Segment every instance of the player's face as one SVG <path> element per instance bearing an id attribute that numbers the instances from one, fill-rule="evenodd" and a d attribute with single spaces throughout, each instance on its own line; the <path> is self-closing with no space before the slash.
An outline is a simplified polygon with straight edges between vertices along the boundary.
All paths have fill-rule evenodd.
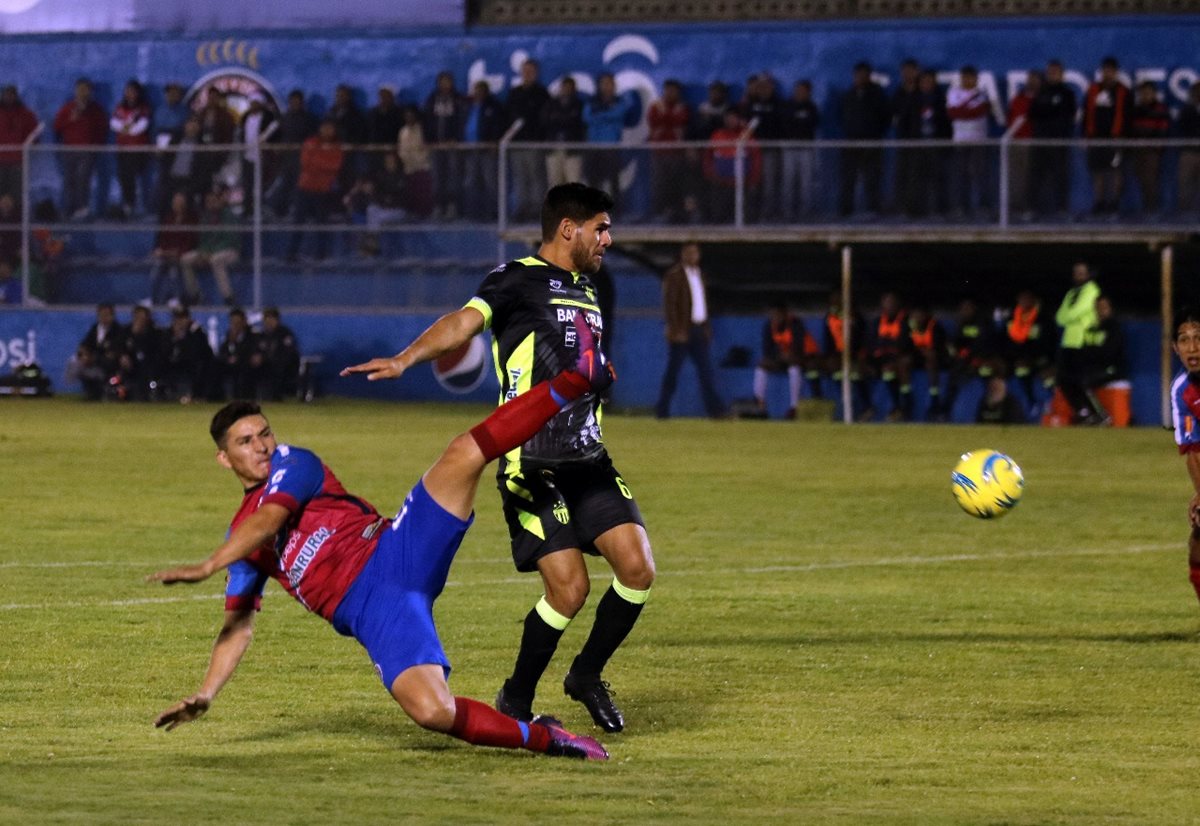
<path id="1" fill-rule="evenodd" d="M 230 427 L 226 435 L 225 447 L 217 452 L 218 463 L 232 470 L 246 488 L 265 481 L 269 477 L 270 459 L 277 446 L 276 439 L 266 418 L 260 414 L 241 418 Z"/>
<path id="2" fill-rule="evenodd" d="M 571 258 L 574 269 L 579 272 L 591 274 L 597 272 L 602 264 L 605 252 L 612 242 L 610 231 L 611 223 L 609 214 L 606 212 L 598 214 L 584 223 L 576 226 Z"/>
<path id="3" fill-rule="evenodd" d="M 1186 322 L 1178 328 L 1173 346 L 1174 351 L 1181 361 L 1187 372 L 1194 375 L 1200 373 L 1200 323 L 1192 322 Z"/>

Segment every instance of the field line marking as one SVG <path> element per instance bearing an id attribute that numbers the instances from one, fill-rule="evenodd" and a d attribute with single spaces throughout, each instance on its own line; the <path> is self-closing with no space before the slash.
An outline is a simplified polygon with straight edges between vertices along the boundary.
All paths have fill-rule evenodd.
<path id="1" fill-rule="evenodd" d="M 97 601 L 70 601 L 47 603 L 18 603 L 0 604 L 0 611 L 31 610 L 42 610 L 66 608 L 121 607 L 154 604 L 166 604 L 220 599 L 224 599 L 224 594 L 196 594 L 188 596 L 135 598 L 128 599 Z"/>
<path id="2" fill-rule="evenodd" d="M 815 563 L 804 565 L 780 565 L 739 568 L 738 573 L 780 573 L 888 566 L 925 565 L 959 562 L 1094 556 L 1111 555 L 1133 555 L 1187 548 L 1184 542 L 1177 543 L 1142 545 L 1105 549 L 1099 548 L 1046 551 L 1042 550 L 995 554 L 955 554 L 935 556 L 899 557 L 838 562 Z M 692 572 L 682 571 L 677 573 L 687 574 Z"/>
<path id="3" fill-rule="evenodd" d="M 0 570 L 13 569 L 59 569 L 113 567 L 129 567 L 153 569 L 156 564 L 163 565 L 172 563 L 147 561 L 133 561 L 84 560 L 80 561 L 62 561 L 30 562 L 18 561 L 0 562 Z M 456 564 L 511 564 L 511 560 L 506 558 L 494 559 L 470 559 L 456 560 Z"/>
<path id="4" fill-rule="evenodd" d="M 145 566 L 146 562 L 92 560 L 94 561 L 49 562 L 26 562 L 20 561 L 0 562 L 0 569 L 26 568 L 31 569 L 51 569 L 85 567 L 124 567 Z"/>
<path id="5" fill-rule="evenodd" d="M 960 554 L 908 557 L 893 557 L 870 560 L 839 561 L 798 565 L 783 565 L 731 568 L 720 571 L 702 569 L 667 571 L 667 577 L 727 574 L 797 573 L 892 566 L 917 566 L 965 562 L 1097 556 L 1132 555 L 1181 550 L 1186 546 L 1182 543 L 1127 546 L 1123 548 L 1097 548 L 1054 551 L 1034 551 L 994 554 Z M 0 611 L 41 610 L 64 608 L 117 607 L 213 600 L 224 597 L 219 593 L 169 597 L 153 597 L 100 601 L 73 601 L 49 603 L 18 603 L 0 604 Z M 501 578 L 465 581 L 453 580 L 447 581 L 447 587 L 460 587 L 466 585 L 498 585 L 526 583 L 532 580 L 527 576 L 510 576 Z M 602 581 L 610 579 L 611 573 L 591 575 L 591 580 Z"/>

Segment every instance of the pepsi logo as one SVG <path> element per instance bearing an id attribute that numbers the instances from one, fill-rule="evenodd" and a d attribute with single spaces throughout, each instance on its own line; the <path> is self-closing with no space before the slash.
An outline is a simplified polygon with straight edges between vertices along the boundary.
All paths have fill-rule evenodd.
<path id="1" fill-rule="evenodd" d="M 467 394 L 479 387 L 483 381 L 488 364 L 487 349 L 481 337 L 473 337 L 469 342 L 436 359 L 433 364 L 433 372 L 436 379 L 443 388 L 454 394 Z"/>

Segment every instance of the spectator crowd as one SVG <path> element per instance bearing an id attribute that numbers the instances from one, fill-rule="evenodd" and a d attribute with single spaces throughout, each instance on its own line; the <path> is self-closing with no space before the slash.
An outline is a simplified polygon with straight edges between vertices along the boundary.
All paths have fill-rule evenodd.
<path id="1" fill-rule="evenodd" d="M 510 132 L 514 217 L 532 221 L 546 187 L 581 179 L 619 195 L 624 150 L 642 149 L 650 217 L 665 221 L 724 221 L 732 217 L 734 180 L 744 180 L 749 221 L 798 221 L 835 207 L 839 214 L 976 217 L 996 208 L 997 149 L 979 142 L 1008 131 L 1012 138 L 1008 185 L 1014 214 L 1028 217 L 1066 215 L 1072 167 L 1069 145 L 1023 145 L 1030 140 L 1129 140 L 1130 146 L 1092 144 L 1085 153 L 1096 215 L 1116 212 L 1128 184 L 1136 190 L 1136 207 L 1151 215 L 1167 207 L 1195 212 L 1200 191 L 1200 81 L 1192 84 L 1187 102 L 1171 111 L 1154 81 L 1125 86 L 1117 59 L 1105 57 L 1086 92 L 1078 96 L 1057 59 L 1029 72 L 998 123 L 993 114 L 1001 111 L 971 64 L 962 66 L 950 88 L 942 88 L 937 71 L 911 58 L 901 63 L 894 88 L 885 90 L 870 63 L 855 64 L 844 89 L 830 92 L 822 112 L 809 79 L 797 79 L 788 86 L 765 72 L 750 76 L 738 90 L 718 79 L 694 105 L 682 80 L 666 79 L 659 97 L 646 105 L 644 146 L 629 143 L 642 114 L 642 99 L 633 91 L 618 93 L 612 73 L 593 78 L 594 94 L 583 95 L 568 74 L 545 86 L 538 61 L 528 59 L 502 101 L 483 80 L 462 91 L 453 73 L 443 70 L 421 104 L 402 102 L 395 86 L 379 86 L 374 105 L 364 111 L 349 84 L 337 85 L 329 108 L 318 117 L 303 90 L 291 90 L 282 111 L 269 99 L 253 98 L 234 109 L 220 88 L 209 86 L 188 102 L 181 83 L 163 85 L 157 107 L 141 81 L 129 79 L 111 112 L 96 100 L 92 81 L 82 77 L 48 126 L 61 148 L 62 211 L 79 220 L 93 214 L 98 144 L 115 143 L 119 202 L 108 210 L 114 217 L 166 214 L 181 191 L 197 213 L 214 184 L 236 192 L 236 212 L 252 207 L 255 177 L 260 175 L 267 204 L 277 216 L 316 222 L 337 214 L 376 224 L 401 218 L 490 220 L 496 217 L 497 142 Z M 0 90 L 0 145 L 18 146 L 34 132 L 38 121 L 12 85 Z M 20 151 L 0 150 L 0 194 L 21 195 Z M 1163 148 L 1135 142 L 1170 137 L 1198 140 L 1167 165 Z M 1175 204 L 1164 203 L 1162 177 L 1167 166 L 1175 169 Z M 836 189 L 824 203 L 818 179 L 836 167 Z M 890 162 L 877 141 L 898 141 Z M 820 149 L 825 136 L 841 139 L 836 149 Z"/>
<path id="2" fill-rule="evenodd" d="M 238 398 L 277 401 L 297 395 L 301 360 L 296 336 L 282 321 L 277 308 L 264 309 L 259 330 L 252 327 L 243 309 L 231 308 L 224 337 L 211 337 L 184 306 L 174 309 L 166 326 L 157 325 L 151 307 L 134 305 L 129 323 L 121 323 L 111 302 L 98 304 L 95 323 L 87 330 L 68 366 L 68 377 L 79 380 L 88 400 L 175 401 L 185 404 L 201 400 L 217 401 Z"/>

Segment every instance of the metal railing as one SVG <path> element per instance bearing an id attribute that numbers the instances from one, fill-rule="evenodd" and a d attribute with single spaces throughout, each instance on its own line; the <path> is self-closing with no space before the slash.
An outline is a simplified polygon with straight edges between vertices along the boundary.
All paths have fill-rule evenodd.
<path id="1" fill-rule="evenodd" d="M 148 261 L 164 204 L 177 188 L 185 192 L 193 216 L 199 216 L 203 194 L 216 184 L 226 191 L 236 220 L 220 227 L 199 218 L 165 227 L 170 231 L 205 233 L 217 230 L 241 234 L 253 283 L 252 304 L 261 307 L 264 261 L 286 266 L 310 244 L 320 253 L 332 242 L 350 256 L 373 239 L 468 231 L 535 239 L 544 188 L 562 180 L 582 179 L 616 193 L 616 234 L 662 229 L 682 237 L 703 227 L 748 233 L 768 228 L 782 237 L 801 236 L 805 230 L 846 228 L 921 241 L 966 228 L 983 236 L 1065 229 L 1090 237 L 1137 230 L 1193 232 L 1200 221 L 1200 142 L 1193 140 L 1028 140 L 1015 137 L 1015 130 L 990 140 L 761 141 L 745 130 L 737 140 L 669 143 L 532 143 L 513 140 L 521 124 L 515 124 L 498 144 L 457 144 L 426 146 L 344 146 L 320 162 L 302 163 L 303 146 L 274 143 L 128 147 L 40 145 L 41 127 L 20 147 L 0 147 L 21 153 L 20 212 L 0 219 L 0 232 L 19 231 L 23 294 L 29 302 L 35 233 L 68 233 L 93 239 L 96 260 Z M 81 191 L 89 193 L 84 208 L 75 203 Z M 146 155 L 144 164 L 118 161 Z"/>

